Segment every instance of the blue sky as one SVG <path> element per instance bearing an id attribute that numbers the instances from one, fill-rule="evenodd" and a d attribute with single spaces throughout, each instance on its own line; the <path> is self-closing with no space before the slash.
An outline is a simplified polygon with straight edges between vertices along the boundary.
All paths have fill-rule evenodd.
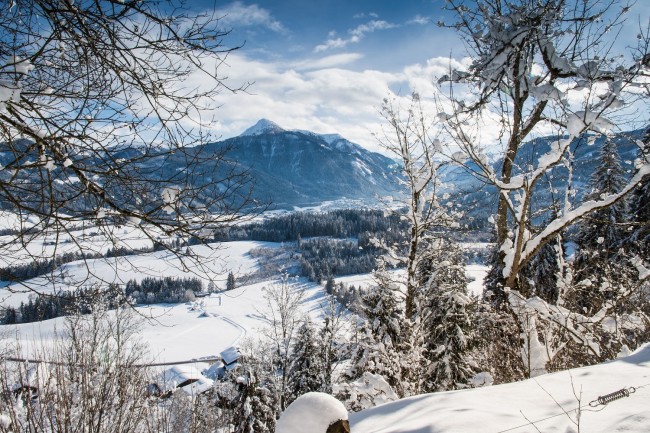
<path id="1" fill-rule="evenodd" d="M 318 1 L 276 0 L 256 3 L 232 2 L 216 9 L 224 13 L 224 24 L 233 26 L 232 40 L 238 42 L 245 41 L 244 52 L 249 55 L 270 60 L 318 59 L 332 54 L 353 53 L 359 57 L 346 66 L 354 69 L 375 68 L 394 72 L 400 70 L 405 64 L 414 63 L 435 55 L 449 55 L 449 48 L 453 45 L 460 46 L 453 33 L 439 28 L 434 24 L 444 17 L 443 0 L 377 1 L 352 1 L 348 0 Z M 445 44 L 436 43 L 436 39 L 445 39 Z"/>
<path id="2" fill-rule="evenodd" d="M 242 48 L 232 53 L 220 70 L 230 86 L 252 81 L 249 91 L 233 94 L 224 91 L 216 101 L 220 106 L 213 115 L 212 130 L 218 136 L 225 138 L 237 135 L 261 118 L 272 120 L 286 129 L 302 129 L 322 133 L 337 133 L 372 150 L 380 150 L 372 132 L 379 132 L 383 122 L 377 111 L 384 97 L 391 96 L 405 96 L 414 90 L 426 97 L 435 91 L 431 83 L 449 70 L 450 64 L 467 64 L 464 47 L 453 31 L 439 27 L 436 23 L 447 18 L 443 0 L 372 1 L 368 0 L 272 0 L 223 2 L 218 0 L 191 3 L 193 8 L 214 11 L 221 17 L 221 26 L 233 29 L 224 41 L 226 46 L 244 44 Z M 650 0 L 639 0 L 631 14 L 636 24 L 639 13 L 645 21 L 650 15 Z M 634 33 L 621 35 L 619 43 L 635 44 Z"/>

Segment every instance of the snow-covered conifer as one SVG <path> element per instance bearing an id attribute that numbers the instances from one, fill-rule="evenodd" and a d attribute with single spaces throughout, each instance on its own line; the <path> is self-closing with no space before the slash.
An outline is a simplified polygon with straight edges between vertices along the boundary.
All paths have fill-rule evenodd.
<path id="1" fill-rule="evenodd" d="M 289 404 L 298 397 L 308 392 L 324 391 L 323 387 L 328 381 L 324 377 L 328 372 L 325 367 L 321 348 L 313 325 L 309 319 L 305 319 L 299 328 L 295 341 L 292 348 L 292 357 L 288 382 L 288 391 L 290 395 L 286 402 Z"/>
<path id="2" fill-rule="evenodd" d="M 344 376 L 350 382 L 361 377 L 366 373 L 380 375 L 387 384 L 398 393 L 404 386 L 401 369 L 403 362 L 400 349 L 404 319 L 403 310 L 397 297 L 395 287 L 388 284 L 379 284 L 376 288 L 364 296 L 362 301 L 364 317 L 363 322 L 359 330 L 357 344 L 352 355 L 352 364 Z"/>
<path id="3" fill-rule="evenodd" d="M 421 261 L 420 278 L 423 282 L 422 316 L 425 350 L 424 355 L 425 359 L 423 385 L 425 391 L 442 391 L 467 387 L 471 379 L 477 373 L 477 366 L 472 357 L 471 351 L 476 344 L 476 331 L 471 320 L 472 306 L 476 302 L 468 294 L 462 251 L 451 241 L 437 239 L 432 241 L 425 260 Z"/>

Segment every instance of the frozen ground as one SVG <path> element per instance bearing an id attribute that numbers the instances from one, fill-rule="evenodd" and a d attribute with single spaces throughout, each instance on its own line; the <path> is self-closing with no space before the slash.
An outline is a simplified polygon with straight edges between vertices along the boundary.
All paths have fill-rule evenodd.
<path id="1" fill-rule="evenodd" d="M 197 277 L 203 279 L 206 288 L 210 280 L 216 281 L 218 286 L 225 287 L 225 282 L 228 272 L 233 272 L 235 276 L 241 277 L 251 273 L 257 269 L 258 263 L 249 253 L 251 249 L 259 247 L 274 248 L 280 244 L 267 242 L 243 241 L 225 243 L 217 245 L 191 247 L 192 252 L 202 259 L 195 261 L 185 261 L 185 268 L 177 256 L 167 251 L 162 251 L 122 257 L 71 262 L 62 266 L 55 276 L 56 282 L 53 284 L 50 278 L 41 277 L 28 280 L 22 283 L 0 288 L 0 301 L 2 305 L 17 306 L 29 300 L 29 296 L 36 290 L 42 293 L 64 290 L 72 290 L 77 287 L 84 286 L 90 287 L 99 281 L 123 284 L 132 279 L 140 281 L 144 277 L 159 277 L 163 276 L 182 277 Z"/>
<path id="2" fill-rule="evenodd" d="M 393 402 L 350 415 L 351 431 L 357 433 L 460 433 L 464 432 L 501 433 L 547 432 L 570 433 L 584 432 L 593 433 L 629 432 L 640 433 L 650 431 L 650 344 L 647 344 L 628 357 L 603 364 L 545 375 L 521 382 L 468 390 L 422 395 Z M 628 397 L 611 402 L 605 406 L 595 403 L 595 408 L 588 404 L 603 395 L 634 386 L 637 390 Z M 576 410 L 579 406 L 582 410 L 578 425 Z"/>

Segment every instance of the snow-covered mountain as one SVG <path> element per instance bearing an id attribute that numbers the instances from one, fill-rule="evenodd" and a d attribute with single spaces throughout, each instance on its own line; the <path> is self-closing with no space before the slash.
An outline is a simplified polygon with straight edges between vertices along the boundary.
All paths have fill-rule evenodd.
<path id="1" fill-rule="evenodd" d="M 363 200 L 371 204 L 378 198 L 398 194 L 397 168 L 393 160 L 380 154 L 371 152 L 337 134 L 317 134 L 309 131 L 287 130 L 268 120 L 262 119 L 239 136 L 204 146 L 203 151 L 218 151 L 227 148 L 226 157 L 240 168 L 249 172 L 255 184 L 254 197 L 262 201 L 271 201 L 274 206 L 282 208 L 313 205 L 328 201 L 344 199 Z"/>
<path id="2" fill-rule="evenodd" d="M 285 132 L 285 130 L 275 123 L 267 119 L 260 119 L 256 124 L 250 127 L 243 132 L 239 137 L 249 136 L 253 136 L 278 133 Z"/>

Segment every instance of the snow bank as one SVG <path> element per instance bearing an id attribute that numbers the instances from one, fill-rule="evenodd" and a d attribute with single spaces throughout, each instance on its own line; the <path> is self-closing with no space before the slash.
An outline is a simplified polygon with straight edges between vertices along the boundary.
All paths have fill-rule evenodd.
<path id="1" fill-rule="evenodd" d="M 339 420 L 348 420 L 348 414 L 343 404 L 331 395 L 317 392 L 309 392 L 296 399 L 283 413 L 277 423 L 276 428 L 276 433 L 326 433 L 329 426 Z"/>
<path id="2" fill-rule="evenodd" d="M 581 431 L 593 433 L 627 432 L 632 433 L 648 432 L 650 418 L 650 344 L 646 344 L 629 356 L 603 364 L 550 374 L 519 382 L 482 388 L 414 396 L 350 415 L 351 433 L 478 432 L 502 432 L 519 433 L 540 431 L 545 432 L 572 432 Z M 598 397 L 629 387 L 635 388 L 629 397 L 611 402 L 605 406 L 597 404 Z M 576 410 L 579 406 L 582 411 L 578 420 Z M 595 402 L 596 407 L 590 407 L 589 402 Z"/>

